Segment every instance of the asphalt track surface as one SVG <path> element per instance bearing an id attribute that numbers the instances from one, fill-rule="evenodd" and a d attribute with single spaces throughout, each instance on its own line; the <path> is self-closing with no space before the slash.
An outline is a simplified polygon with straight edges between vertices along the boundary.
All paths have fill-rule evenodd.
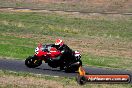
<path id="1" fill-rule="evenodd" d="M 17 72 L 27 72 L 37 74 L 49 75 L 59 77 L 57 76 L 64 77 L 76 77 L 78 73 L 65 73 L 64 71 L 60 71 L 59 68 L 53 68 L 49 67 L 46 63 L 44 63 L 40 66 L 36 68 L 30 68 L 26 67 L 24 61 L 18 60 L 17 60 L 1 59 L 0 62 L 0 70 L 7 70 Z M 132 75 L 132 71 L 123 70 L 115 69 L 98 68 L 96 68 L 98 67 L 84 67 L 84 68 L 86 72 L 86 73 L 91 74 L 126 74 L 130 75 L 131 78 L 132 79 Z M 132 80 L 130 82 L 131 84 L 132 82 Z"/>

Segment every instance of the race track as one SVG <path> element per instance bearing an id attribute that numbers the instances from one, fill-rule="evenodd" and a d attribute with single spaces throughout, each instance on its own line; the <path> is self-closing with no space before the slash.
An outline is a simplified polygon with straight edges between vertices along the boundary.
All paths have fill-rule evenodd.
<path id="1" fill-rule="evenodd" d="M 18 60 L 1 59 L 0 62 L 0 70 L 6 70 L 18 72 L 26 72 L 38 74 L 50 75 L 55 76 L 71 77 L 76 77 L 78 73 L 66 73 L 62 71 L 59 70 L 59 68 L 52 68 L 48 66 L 48 65 L 44 63 L 40 66 L 36 68 L 29 68 L 25 66 L 24 61 Z M 110 69 L 103 68 L 91 67 L 84 67 L 84 68 L 86 72 L 86 73 L 93 74 L 128 74 L 131 76 L 131 80 L 132 78 L 132 71 L 126 71 L 122 70 Z M 132 83 L 132 80 L 131 81 L 130 83 Z"/>

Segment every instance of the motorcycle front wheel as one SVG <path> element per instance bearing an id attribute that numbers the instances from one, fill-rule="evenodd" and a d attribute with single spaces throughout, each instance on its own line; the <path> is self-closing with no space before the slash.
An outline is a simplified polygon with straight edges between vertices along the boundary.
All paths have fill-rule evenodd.
<path id="1" fill-rule="evenodd" d="M 30 57 L 26 58 L 25 63 L 26 66 L 30 68 L 34 68 L 40 66 L 42 64 L 42 60 L 38 60 L 35 56 L 28 56 Z"/>

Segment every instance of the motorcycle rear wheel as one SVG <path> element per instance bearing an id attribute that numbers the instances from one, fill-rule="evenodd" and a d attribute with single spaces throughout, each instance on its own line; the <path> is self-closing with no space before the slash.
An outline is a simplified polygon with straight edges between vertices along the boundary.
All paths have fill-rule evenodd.
<path id="1" fill-rule="evenodd" d="M 79 65 L 74 67 L 69 66 L 65 66 L 67 67 L 65 68 L 64 69 L 66 73 L 74 72 L 78 71 L 79 67 L 82 66 L 82 61 L 80 60 L 77 62 L 81 63 Z"/>

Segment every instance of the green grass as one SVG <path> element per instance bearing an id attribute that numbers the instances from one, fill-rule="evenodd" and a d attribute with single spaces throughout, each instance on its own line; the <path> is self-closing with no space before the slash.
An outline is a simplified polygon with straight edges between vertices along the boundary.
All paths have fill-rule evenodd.
<path id="1" fill-rule="evenodd" d="M 6 57 L 19 58 L 24 58 L 22 59 L 26 58 L 26 56 L 34 54 L 30 52 L 34 51 L 33 50 L 33 48 L 31 48 L 23 46 L 19 46 L 15 45 L 17 46 L 6 44 L 0 44 L 1 48 L 1 50 L 0 54 L 2 57 Z M 13 52 L 12 53 L 12 51 L 13 51 Z"/>
<path id="2" fill-rule="evenodd" d="M 34 54 L 34 48 L 38 45 L 36 44 L 40 42 L 43 43 L 53 43 L 53 41 L 57 37 L 68 38 L 69 40 L 72 36 L 73 39 L 79 39 L 85 41 L 84 38 L 87 39 L 94 37 L 95 38 L 102 39 L 100 38 L 108 39 L 108 40 L 112 38 L 115 41 L 119 40 L 120 41 L 131 44 L 132 36 L 132 32 L 131 27 L 132 29 L 132 23 L 131 18 L 126 20 L 116 19 L 117 20 L 99 19 L 84 19 L 65 16 L 55 14 L 41 13 L 12 13 L 4 12 L 0 14 L 0 56 L 5 57 L 10 57 L 19 59 L 19 58 L 24 60 L 27 57 Z M 130 69 L 132 68 L 131 63 L 131 58 L 110 56 L 104 56 L 94 55 L 83 52 L 82 59 L 84 64 L 92 65 L 93 66 L 99 66 L 117 68 L 123 68 Z M 97 45 L 94 45 L 90 48 L 97 49 L 103 49 L 98 47 Z M 86 49 L 90 46 L 84 45 L 83 46 L 79 45 L 83 48 L 84 46 Z M 51 36 L 52 38 L 53 40 L 50 40 L 49 40 L 47 36 Z M 126 59 L 127 63 L 123 62 L 123 59 Z M 126 47 L 129 48 L 131 51 L 131 47 Z M 107 42 L 111 42 L 109 41 L 104 41 Z M 31 37 L 29 36 L 32 35 Z"/>
<path id="3" fill-rule="evenodd" d="M 126 70 L 125 69 L 131 70 L 132 68 L 131 64 L 129 63 L 132 63 L 131 59 L 130 58 L 126 58 L 121 57 L 123 58 L 108 56 L 110 57 L 106 56 L 98 56 L 87 54 L 89 55 L 82 55 L 82 60 L 84 65 L 91 66 L 95 66 L 107 68 L 113 68 L 120 69 L 118 68 Z M 124 58 L 125 60 L 125 61 L 124 63 Z"/>
<path id="4" fill-rule="evenodd" d="M 22 58 L 27 58 L 25 57 L 31 54 L 33 54 L 33 52 L 34 46 L 33 48 L 34 43 L 32 39 L 28 39 L 24 38 L 23 39 L 21 38 L 17 38 L 13 36 L 5 36 L 7 35 L 3 36 L 1 34 L 0 41 L 0 48 L 1 50 L 0 55 L 3 57 L 7 57 Z"/>
<path id="5" fill-rule="evenodd" d="M 113 21 L 107 20 L 92 19 L 86 20 L 88 19 L 74 18 L 70 18 L 54 14 L 43 14 L 45 15 L 34 13 L 12 13 L 14 14 L 6 13 L 0 13 L 0 27 L 0 32 L 9 32 L 22 33 L 26 33 L 26 34 L 30 33 L 48 35 L 61 36 L 66 37 L 64 36 L 75 37 L 73 36 L 78 37 L 76 36 L 83 37 L 93 36 L 102 37 L 106 37 L 119 38 L 132 39 L 132 29 L 131 31 L 132 25 L 131 26 L 132 22 L 131 20 L 111 20 Z"/>

